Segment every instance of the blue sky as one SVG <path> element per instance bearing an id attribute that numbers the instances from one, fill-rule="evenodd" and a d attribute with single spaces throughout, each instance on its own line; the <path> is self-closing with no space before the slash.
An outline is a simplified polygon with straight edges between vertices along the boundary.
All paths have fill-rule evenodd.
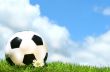
<path id="1" fill-rule="evenodd" d="M 105 32 L 109 29 L 110 23 L 110 16 L 103 15 L 100 11 L 95 11 L 95 8 L 104 8 L 110 6 L 110 0 L 30 0 L 30 3 L 34 5 L 36 4 L 36 3 L 40 5 L 41 15 L 43 15 L 47 16 L 52 20 L 53 20 L 62 26 L 66 26 L 68 29 L 71 35 L 71 37 L 72 39 L 77 41 L 81 41 L 85 39 L 85 37 L 92 35 L 93 36 L 97 36 Z"/>

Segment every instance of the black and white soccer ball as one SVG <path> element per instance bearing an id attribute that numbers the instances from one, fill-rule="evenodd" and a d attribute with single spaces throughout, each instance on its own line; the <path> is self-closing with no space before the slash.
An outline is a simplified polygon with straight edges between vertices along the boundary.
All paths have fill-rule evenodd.
<path id="1" fill-rule="evenodd" d="M 28 65 L 33 63 L 33 60 L 42 60 L 45 65 L 47 58 L 48 54 L 47 49 L 47 47 L 43 39 L 40 35 L 35 33 L 36 32 L 28 31 L 22 31 L 24 32 L 19 32 L 14 34 L 9 40 L 7 44 L 5 49 L 5 53 L 6 61 L 11 65 Z"/>

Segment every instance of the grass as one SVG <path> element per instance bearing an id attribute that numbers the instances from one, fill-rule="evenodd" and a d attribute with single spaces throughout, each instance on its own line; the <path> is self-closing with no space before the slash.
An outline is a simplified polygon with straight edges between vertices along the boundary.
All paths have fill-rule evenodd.
<path id="1" fill-rule="evenodd" d="M 33 67 L 32 65 L 24 66 L 10 66 L 5 60 L 1 60 L 0 63 L 0 72 L 110 72 L 110 67 L 100 67 L 102 68 L 88 66 L 84 66 L 75 64 L 71 64 L 59 62 L 56 62 L 48 63 L 47 66 L 42 67 L 38 68 Z"/>

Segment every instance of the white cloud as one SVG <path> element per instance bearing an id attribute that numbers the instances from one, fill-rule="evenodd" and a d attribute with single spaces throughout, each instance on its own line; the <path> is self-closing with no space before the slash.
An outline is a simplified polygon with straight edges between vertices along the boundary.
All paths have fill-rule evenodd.
<path id="1" fill-rule="evenodd" d="M 24 1 L 19 0 L 21 1 L 17 0 L 18 1 L 10 0 L 11 1 L 5 0 L 0 0 L 0 22 L 5 25 L 13 29 L 23 30 L 27 30 L 28 29 L 30 24 L 35 16 L 36 16 L 36 17 L 40 15 L 39 5 L 33 6 L 30 5 L 28 0 L 22 0 Z"/>
<path id="2" fill-rule="evenodd" d="M 0 41 L 0 47 L 1 51 L 0 54 L 3 54 L 3 56 L 0 57 L 1 59 L 4 55 L 4 54 L 3 48 L 7 41 L 10 36 L 14 33 L 20 31 L 27 30 L 31 30 L 37 32 L 43 36 L 47 42 L 49 47 L 49 54 L 48 61 L 57 61 L 69 62 L 73 63 L 76 62 L 82 64 L 96 65 L 98 66 L 103 65 L 107 66 L 108 64 L 110 67 L 110 60 L 109 56 L 110 50 L 110 31 L 107 32 L 97 37 L 90 36 L 85 38 L 85 41 L 80 44 L 71 40 L 70 35 L 70 34 L 67 28 L 63 26 L 59 26 L 59 25 L 52 21 L 47 17 L 45 16 L 41 16 L 40 13 L 40 6 L 38 5 L 33 6 L 29 4 L 29 0 L 0 0 L 0 36 L 1 34 Z"/>
<path id="3" fill-rule="evenodd" d="M 108 16 L 110 16 L 110 7 L 99 7 L 95 6 L 94 9 L 94 11 L 102 14 Z"/>
<path id="4" fill-rule="evenodd" d="M 78 60 L 78 62 L 82 63 L 80 64 L 85 64 L 94 65 L 101 66 L 106 65 L 104 66 L 110 65 L 110 60 L 109 56 L 110 58 L 109 52 L 110 54 L 110 31 L 107 32 L 97 37 L 87 37 L 85 41 L 85 42 L 82 47 L 86 49 L 79 51 L 75 54 L 74 54 Z"/>
<path id="5" fill-rule="evenodd" d="M 52 54 L 50 57 L 50 61 L 61 61 L 67 63 L 67 62 L 71 62 L 71 59 L 60 54 Z"/>
<path id="6" fill-rule="evenodd" d="M 8 28 L 1 25 L 0 26 L 0 36 L 1 34 L 0 38 L 0 42 L 1 40 L 0 45 L 1 49 L 3 49 L 1 46 L 5 44 L 7 39 L 8 39 L 13 32 L 12 30 Z"/>
<path id="7" fill-rule="evenodd" d="M 103 9 L 103 12 L 101 12 L 105 15 L 106 15 L 110 16 L 110 7 Z"/>

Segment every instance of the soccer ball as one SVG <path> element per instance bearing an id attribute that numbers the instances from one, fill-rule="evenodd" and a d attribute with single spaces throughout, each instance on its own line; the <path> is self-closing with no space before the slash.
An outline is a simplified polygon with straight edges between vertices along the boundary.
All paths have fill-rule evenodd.
<path id="1" fill-rule="evenodd" d="M 35 33 L 36 32 L 28 31 L 22 31 L 24 32 L 19 32 L 14 34 L 9 40 L 7 44 L 5 49 L 5 53 L 6 61 L 11 65 L 28 65 L 33 63 L 33 61 L 41 61 L 39 62 L 43 65 L 40 66 L 44 66 L 46 64 L 47 56 L 48 56 L 47 47 L 43 39 L 40 35 Z"/>

